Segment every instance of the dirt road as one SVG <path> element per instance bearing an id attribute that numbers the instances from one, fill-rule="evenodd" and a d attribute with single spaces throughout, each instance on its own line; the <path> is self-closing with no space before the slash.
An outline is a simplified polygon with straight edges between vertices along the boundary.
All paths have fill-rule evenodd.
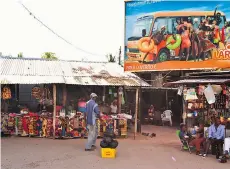
<path id="1" fill-rule="evenodd" d="M 117 150 L 117 159 L 102 159 L 100 156 L 99 140 L 97 143 L 99 148 L 93 152 L 85 152 L 84 149 L 85 140 L 77 139 L 79 140 L 55 140 L 49 139 L 27 138 L 16 137 L 6 138 L 2 138 L 1 142 L 2 150 L 1 165 L 2 169 L 58 169 L 66 169 L 64 168 L 73 169 L 208 169 L 229 169 L 230 165 L 230 162 L 223 164 L 218 163 L 214 157 L 203 158 L 187 152 L 181 152 L 178 139 L 175 135 L 175 129 L 164 128 L 160 127 L 144 127 L 144 131 L 154 131 L 158 135 L 154 138 L 152 138 L 141 136 L 135 141 L 130 135 L 129 139 L 123 139 L 119 140 L 119 146 Z"/>

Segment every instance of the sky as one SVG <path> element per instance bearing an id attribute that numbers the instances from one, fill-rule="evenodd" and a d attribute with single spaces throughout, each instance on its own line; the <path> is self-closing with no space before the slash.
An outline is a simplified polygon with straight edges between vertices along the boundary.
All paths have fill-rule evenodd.
<path id="1" fill-rule="evenodd" d="M 124 40 L 124 23 L 125 21 L 124 0 L 0 0 L 0 20 L 1 24 L 0 35 L 0 52 L 3 55 L 10 55 L 16 57 L 19 52 L 23 53 L 24 57 L 40 58 L 44 52 L 55 52 L 59 59 L 68 60 L 106 61 L 106 54 L 111 53 L 114 55 L 118 55 L 119 47 L 122 46 L 122 50 L 123 52 Z M 175 9 L 174 5 L 167 5 L 167 3 L 175 4 L 172 2 L 159 2 L 148 5 L 140 5 L 126 10 L 127 14 L 126 21 L 127 27 L 130 31 L 137 16 L 142 13 L 151 12 L 155 10 L 171 10 Z M 177 10 L 194 7 L 195 5 L 197 9 L 209 9 L 213 10 L 215 4 L 222 4 L 221 8 L 230 17 L 230 5 L 219 1 L 209 3 L 195 2 L 179 3 L 182 5 L 177 5 Z M 53 30 L 79 48 L 89 52 L 87 53 L 81 51 L 66 43 L 48 30 L 37 21 L 18 3 L 21 2 L 38 18 Z"/>
<path id="2" fill-rule="evenodd" d="M 111 53 L 117 55 L 120 47 L 124 44 L 124 0 L 51 0 L 0 0 L 0 20 L 1 24 L 0 33 L 0 52 L 4 55 L 8 55 L 17 56 L 18 52 L 23 52 L 24 57 L 40 58 L 43 52 L 55 52 L 59 59 L 68 60 L 79 60 L 106 61 L 106 54 Z M 32 17 L 20 4 L 19 2 L 21 2 L 38 18 L 53 30 L 76 46 L 94 54 L 89 54 L 78 50 L 63 41 L 53 34 Z"/>
<path id="3" fill-rule="evenodd" d="M 126 20 L 126 41 L 128 37 L 131 37 L 132 33 L 133 27 L 138 16 L 159 11 L 174 11 L 178 10 L 183 11 L 181 10 L 188 11 L 214 11 L 216 6 L 219 5 L 218 11 L 219 10 L 225 13 L 227 20 L 230 21 L 230 1 L 199 1 L 199 3 L 196 1 L 191 1 L 183 2 L 177 1 L 179 2 L 174 2 L 160 1 L 160 0 L 157 2 L 140 3 L 134 2 L 128 2 L 126 5 L 125 16 L 126 14 L 125 22 Z"/>

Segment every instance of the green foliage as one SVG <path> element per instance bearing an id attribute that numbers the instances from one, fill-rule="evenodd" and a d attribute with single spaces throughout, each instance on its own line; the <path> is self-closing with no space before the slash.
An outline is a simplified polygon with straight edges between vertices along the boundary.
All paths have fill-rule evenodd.
<path id="1" fill-rule="evenodd" d="M 23 58 L 23 53 L 21 52 L 16 56 L 19 58 Z"/>
<path id="2" fill-rule="evenodd" d="M 55 53 L 49 52 L 44 52 L 46 53 L 42 54 L 42 58 L 44 59 L 53 60 L 58 60 L 58 58 Z"/>
<path id="3" fill-rule="evenodd" d="M 116 61 L 116 56 L 111 55 L 113 54 L 110 54 L 106 55 L 106 56 L 108 60 L 108 62 L 112 62 L 115 63 Z"/>

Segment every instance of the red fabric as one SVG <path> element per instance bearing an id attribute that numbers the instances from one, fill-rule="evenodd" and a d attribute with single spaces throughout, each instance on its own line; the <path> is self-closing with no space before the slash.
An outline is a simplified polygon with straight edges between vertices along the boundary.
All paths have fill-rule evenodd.
<path id="1" fill-rule="evenodd" d="M 23 117 L 22 122 L 23 130 L 28 133 L 28 129 L 27 118 Z"/>
<path id="2" fill-rule="evenodd" d="M 195 139 L 191 141 L 190 145 L 191 145 L 196 147 L 196 151 L 200 151 L 201 145 L 205 140 L 205 138 L 195 138 Z"/>

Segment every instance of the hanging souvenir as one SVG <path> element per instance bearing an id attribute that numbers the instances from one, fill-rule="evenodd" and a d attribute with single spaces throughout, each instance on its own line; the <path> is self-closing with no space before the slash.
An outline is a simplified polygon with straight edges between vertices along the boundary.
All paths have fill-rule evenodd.
<path id="1" fill-rule="evenodd" d="M 227 87 L 224 85 L 221 86 L 223 90 L 223 94 L 226 95 L 227 93 Z"/>
<path id="2" fill-rule="evenodd" d="M 184 100 L 186 100 L 187 90 L 186 86 L 185 88 L 184 86 L 183 92 Z"/>
<path id="3" fill-rule="evenodd" d="M 11 99 L 11 91 L 9 87 L 4 87 L 2 91 L 2 96 L 3 100 L 6 100 Z"/>
<path id="4" fill-rule="evenodd" d="M 31 95 L 36 99 L 41 99 L 41 93 L 42 95 L 40 87 L 33 87 L 32 90 Z"/>
<path id="5" fill-rule="evenodd" d="M 43 118 L 42 125 L 42 129 L 43 135 L 41 136 L 46 137 L 47 135 L 47 119 L 45 118 Z"/>
<path id="6" fill-rule="evenodd" d="M 125 103 L 124 95 L 122 93 L 122 105 L 126 104 Z"/>
<path id="7" fill-rule="evenodd" d="M 42 137 L 42 121 L 43 121 L 42 117 L 39 117 L 38 121 L 37 119 L 37 129 L 39 137 Z"/>
<path id="8" fill-rule="evenodd" d="M 196 94 L 196 92 L 194 88 L 190 88 L 189 90 L 188 88 L 186 95 L 186 99 L 184 100 L 197 100 L 198 98 Z"/>
<path id="9" fill-rule="evenodd" d="M 198 90 L 198 95 L 203 95 L 204 94 L 205 86 L 203 85 L 199 85 Z"/>
<path id="10" fill-rule="evenodd" d="M 52 123 L 53 125 L 53 121 L 52 118 L 48 118 L 47 121 L 47 137 L 48 137 L 52 136 L 53 132 L 52 129 L 53 131 Z"/>
<path id="11" fill-rule="evenodd" d="M 222 89 L 221 85 L 211 85 L 211 86 L 213 90 L 214 94 L 220 94 L 222 90 Z"/>
<path id="12" fill-rule="evenodd" d="M 208 103 L 211 104 L 215 103 L 215 96 L 212 88 L 211 85 L 207 85 L 209 86 L 205 89 L 204 94 L 206 98 Z"/>
<path id="13" fill-rule="evenodd" d="M 178 89 L 177 95 L 180 95 L 181 96 L 183 92 L 183 86 L 180 86 Z"/>
<path id="14" fill-rule="evenodd" d="M 1 118 L 1 132 L 6 133 L 8 132 L 7 126 L 8 122 L 8 117 L 9 116 L 5 115 Z"/>
<path id="15" fill-rule="evenodd" d="M 22 119 L 22 130 L 23 128 L 22 136 L 28 136 L 29 130 L 28 126 L 29 128 L 28 124 L 29 126 L 29 116 L 24 116 Z"/>
<path id="16" fill-rule="evenodd" d="M 33 125 L 34 121 L 33 117 L 30 117 L 29 122 L 29 134 L 30 136 L 34 136 L 35 135 L 34 128 L 34 123 Z"/>
<path id="17" fill-rule="evenodd" d="M 119 87 L 118 91 L 119 95 L 122 95 L 123 93 L 123 88 L 121 87 Z"/>
<path id="18" fill-rule="evenodd" d="M 15 129 L 15 121 L 14 116 L 9 115 L 8 121 L 7 128 L 11 135 L 12 133 L 13 135 L 13 133 Z"/>
<path id="19" fill-rule="evenodd" d="M 109 88 L 109 94 L 112 94 L 112 90 L 113 89 Z"/>
<path id="20" fill-rule="evenodd" d="M 48 106 L 51 105 L 53 105 L 53 101 L 51 95 L 51 94 L 48 88 L 45 87 L 42 91 L 42 96 L 40 100 L 40 104 L 41 103 Z"/>

